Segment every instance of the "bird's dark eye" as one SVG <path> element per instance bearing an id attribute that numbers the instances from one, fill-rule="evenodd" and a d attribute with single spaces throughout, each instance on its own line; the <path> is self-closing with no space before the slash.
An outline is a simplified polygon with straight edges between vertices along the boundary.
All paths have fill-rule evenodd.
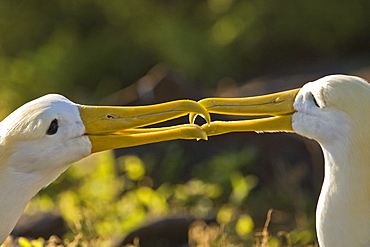
<path id="1" fill-rule="evenodd" d="M 317 101 L 313 94 L 311 94 L 313 100 L 315 105 L 318 107 L 320 107 L 320 106 Z"/>
<path id="2" fill-rule="evenodd" d="M 56 119 L 54 119 L 51 123 L 46 133 L 48 135 L 53 135 L 57 133 L 58 129 L 58 120 Z"/>

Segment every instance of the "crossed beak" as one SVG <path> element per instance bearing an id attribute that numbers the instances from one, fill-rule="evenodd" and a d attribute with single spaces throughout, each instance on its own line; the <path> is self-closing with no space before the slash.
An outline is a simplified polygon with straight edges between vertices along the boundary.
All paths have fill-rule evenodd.
<path id="1" fill-rule="evenodd" d="M 278 93 L 255 97 L 237 98 L 207 98 L 199 101 L 198 103 L 190 100 L 179 100 L 155 105 L 132 107 L 85 106 L 80 104 L 79 108 L 81 117 L 86 129 L 85 135 L 89 138 L 92 144 L 92 153 L 113 149 L 140 145 L 164 141 L 179 139 L 207 139 L 207 136 L 217 135 L 232 132 L 257 131 L 293 131 L 292 124 L 292 116 L 295 111 L 293 106 L 295 98 L 300 89 L 296 89 Z M 201 127 L 194 124 L 187 124 L 168 127 L 156 128 L 140 128 L 183 116 L 190 113 L 190 122 L 193 123 L 197 115 L 201 116 L 208 122 Z M 238 121 L 218 121 L 210 122 L 210 113 L 246 116 L 269 116 L 271 117 L 250 120 Z"/>
<path id="2" fill-rule="evenodd" d="M 292 116 L 295 111 L 293 106 L 295 98 L 300 89 L 295 89 L 278 93 L 254 97 L 238 98 L 207 98 L 199 101 L 199 103 L 205 107 L 211 113 L 245 116 L 269 116 L 271 117 L 250 120 L 236 121 L 216 121 L 209 124 L 205 124 L 201 127 L 206 131 L 208 136 L 217 135 L 232 132 L 257 131 L 265 131 L 269 132 L 286 131 L 288 132 L 293 131 L 292 124 Z M 190 114 L 190 122 L 193 123 L 196 116 L 195 114 Z"/>
<path id="3" fill-rule="evenodd" d="M 197 102 L 189 100 L 179 100 L 155 105 L 132 107 L 117 107 L 95 106 L 88 106 L 80 105 L 79 108 L 81 117 L 86 129 L 85 134 L 90 140 L 92 144 L 92 153 L 106 150 L 133 146 L 164 141 L 178 139 L 207 139 L 206 133 L 198 125 L 190 124 L 179 125 L 170 127 L 156 128 L 138 128 L 154 124 L 186 115 L 190 113 L 201 115 L 207 122 L 211 122 L 209 114 L 205 108 Z"/>

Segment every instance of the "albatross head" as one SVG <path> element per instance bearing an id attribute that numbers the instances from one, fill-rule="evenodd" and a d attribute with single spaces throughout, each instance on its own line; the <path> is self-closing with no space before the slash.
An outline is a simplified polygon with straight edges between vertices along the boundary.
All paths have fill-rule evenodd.
<path id="1" fill-rule="evenodd" d="M 368 114 L 370 102 L 370 85 L 364 80 L 358 77 L 339 75 L 327 76 L 318 80 L 305 84 L 299 92 L 295 100 L 294 105 L 295 112 L 293 116 L 292 126 L 294 131 L 302 135 L 316 140 L 322 145 L 331 145 L 337 142 L 348 141 L 349 136 L 353 140 L 354 135 L 358 135 L 360 139 L 365 133 L 355 133 L 360 130 L 367 132 L 365 127 L 370 121 L 370 115 Z"/>
<path id="2" fill-rule="evenodd" d="M 50 173 L 59 165 L 62 170 L 71 163 L 87 156 L 92 153 L 110 149 L 132 146 L 166 140 L 177 139 L 205 138 L 204 132 L 195 125 L 184 125 L 167 128 L 149 129 L 134 129 L 139 127 L 160 122 L 193 112 L 199 112 L 209 120 L 208 114 L 203 107 L 194 102 L 185 100 L 165 103 L 157 105 L 134 107 L 102 107 L 77 105 L 63 96 L 55 94 L 50 94 L 23 105 L 11 114 L 0 123 L 0 151 L 2 166 L 9 164 L 14 171 L 27 174 L 34 172 Z"/>
<path id="3" fill-rule="evenodd" d="M 370 154 L 368 146 L 370 138 L 370 84 L 358 77 L 341 75 L 333 75 L 305 84 L 302 88 L 263 96 L 231 99 L 215 98 L 204 99 L 200 101 L 211 113 L 254 116 L 261 115 L 270 117 L 251 120 L 225 122 L 217 121 L 201 127 L 210 135 L 216 135 L 231 132 L 252 131 L 265 132 L 294 132 L 309 138 L 315 139 L 322 147 L 325 159 L 325 177 L 316 212 L 316 226 L 320 246 L 367 246 L 370 242 L 370 205 L 369 201 L 370 195 Z M 189 121 L 193 121 L 195 116 L 192 114 Z"/>
<path id="4" fill-rule="evenodd" d="M 156 105 L 133 107 L 107 107 L 87 106 L 76 104 L 61 95 L 51 94 L 32 101 L 22 106 L 5 118 L 0 124 L 0 240 L 0 244 L 11 231 L 29 200 L 42 188 L 54 180 L 74 162 L 96 152 L 105 150 L 170 140 L 177 139 L 206 139 L 206 134 L 199 126 L 190 124 L 161 128 L 137 128 L 171 119 L 191 113 L 201 114 L 206 120 L 210 121 L 209 115 L 206 109 L 194 101 L 186 100 L 173 101 Z"/>
<path id="5" fill-rule="evenodd" d="M 40 179 L 44 180 L 48 179 L 49 175 L 43 176 L 44 174 L 59 173 L 65 170 L 69 164 L 82 158 L 88 156 L 91 152 L 92 145 L 85 133 L 85 127 L 80 116 L 78 107 L 73 103 L 61 95 L 48 95 L 25 104 L 16 110 L 0 123 L 1 149 L 1 169 L 5 168 L 10 169 L 15 173 L 28 175 L 40 173 Z M 55 178 L 56 174 L 51 174 Z"/>

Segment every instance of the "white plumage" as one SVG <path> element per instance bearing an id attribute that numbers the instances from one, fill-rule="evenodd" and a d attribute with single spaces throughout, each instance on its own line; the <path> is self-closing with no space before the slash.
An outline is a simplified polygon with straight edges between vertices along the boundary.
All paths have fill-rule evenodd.
<path id="1" fill-rule="evenodd" d="M 322 148 L 325 160 L 325 177 L 317 207 L 316 225 L 320 246 L 370 246 L 370 125 L 370 85 L 360 78 L 347 76 L 329 76 L 307 84 L 298 93 L 294 106 L 297 112 L 293 116 L 292 128 L 298 133 L 318 141 Z M 318 106 L 313 101 L 314 96 Z"/>
<path id="2" fill-rule="evenodd" d="M 58 95 L 50 95 L 35 101 L 31 102 L 18 109 L 0 123 L 0 158 L 1 162 L 0 167 L 0 222 L 0 242 L 2 242 L 11 231 L 30 199 L 43 187 L 47 185 L 59 176 L 72 163 L 90 154 L 92 145 L 87 136 L 84 136 L 85 129 L 79 114 L 77 106 L 63 97 Z M 60 129 L 55 135 L 49 135 L 45 134 L 52 120 L 57 118 L 61 124 Z"/>

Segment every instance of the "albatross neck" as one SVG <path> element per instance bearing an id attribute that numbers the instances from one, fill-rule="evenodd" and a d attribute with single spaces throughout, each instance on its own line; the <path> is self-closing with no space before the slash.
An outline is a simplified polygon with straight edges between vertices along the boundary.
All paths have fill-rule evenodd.
<path id="1" fill-rule="evenodd" d="M 14 176 L 12 176 L 7 172 L 2 171 L 0 174 L 0 209 L 0 244 L 5 240 L 12 230 L 20 217 L 31 198 L 39 191 L 36 189 L 30 193 L 29 188 L 26 186 Z"/>
<path id="2" fill-rule="evenodd" d="M 338 142 L 333 145 L 322 145 L 325 161 L 325 172 L 324 181 L 318 203 L 316 217 L 316 225 L 319 242 L 322 247 L 339 246 L 350 246 L 354 247 L 365 246 L 369 246 L 370 242 L 370 164 L 370 152 L 365 148 L 353 148 L 359 145 L 351 142 Z"/>

